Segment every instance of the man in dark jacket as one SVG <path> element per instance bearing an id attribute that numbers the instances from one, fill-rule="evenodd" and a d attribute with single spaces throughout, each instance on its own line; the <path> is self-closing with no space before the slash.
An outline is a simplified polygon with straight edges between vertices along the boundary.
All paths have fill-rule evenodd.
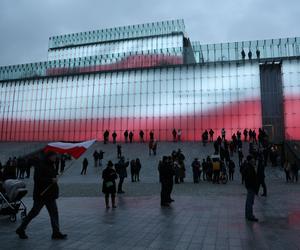
<path id="1" fill-rule="evenodd" d="M 171 193 L 173 188 L 173 181 L 174 171 L 171 157 L 164 157 L 161 165 L 159 169 L 160 178 L 161 184 L 161 206 L 164 207 L 169 207 L 171 202 L 175 202 L 174 201 L 171 197 Z"/>
<path id="2" fill-rule="evenodd" d="M 258 186 L 258 191 L 261 185 L 263 189 L 263 192 L 261 196 L 267 196 L 267 188 L 265 182 L 265 168 L 263 160 L 263 156 L 261 152 L 258 156 L 258 166 L 257 170 Z"/>
<path id="3" fill-rule="evenodd" d="M 258 220 L 253 214 L 253 207 L 255 196 L 258 192 L 258 184 L 257 175 L 255 169 L 255 159 L 250 155 L 248 156 L 247 157 L 247 161 L 246 166 L 244 171 L 245 175 L 245 186 L 247 190 L 247 196 L 245 210 L 245 216 L 247 220 L 252 221 L 258 221 Z"/>
<path id="4" fill-rule="evenodd" d="M 124 157 L 121 157 L 120 161 L 116 165 L 116 171 L 119 176 L 118 191 L 118 193 L 126 193 L 123 190 L 122 186 L 125 178 L 127 177 L 127 167 L 129 166 L 129 162 L 127 161 L 126 163 Z"/>
<path id="5" fill-rule="evenodd" d="M 59 191 L 57 183 L 56 173 L 54 165 L 56 154 L 52 152 L 47 152 L 44 160 L 39 162 L 39 164 L 35 167 L 34 180 L 34 185 L 33 198 L 34 202 L 31 210 L 25 218 L 19 227 L 16 232 L 21 239 L 27 239 L 28 237 L 25 232 L 25 229 L 32 219 L 36 217 L 44 206 L 46 206 L 50 217 L 52 229 L 53 231 L 52 235 L 52 239 L 66 239 L 67 235 L 60 232 L 59 227 L 58 208 L 57 210 L 56 200 L 59 195 Z"/>

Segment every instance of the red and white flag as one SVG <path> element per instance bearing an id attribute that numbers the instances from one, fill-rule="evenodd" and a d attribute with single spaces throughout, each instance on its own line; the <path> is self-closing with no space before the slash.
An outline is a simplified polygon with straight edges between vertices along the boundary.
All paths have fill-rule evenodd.
<path id="1" fill-rule="evenodd" d="M 71 155 L 72 156 L 76 159 L 78 159 L 93 143 L 97 140 L 93 139 L 95 140 L 91 140 L 78 143 L 74 143 L 54 142 L 50 143 L 44 148 L 44 152 L 48 152 L 50 151 L 62 154 L 66 153 Z"/>

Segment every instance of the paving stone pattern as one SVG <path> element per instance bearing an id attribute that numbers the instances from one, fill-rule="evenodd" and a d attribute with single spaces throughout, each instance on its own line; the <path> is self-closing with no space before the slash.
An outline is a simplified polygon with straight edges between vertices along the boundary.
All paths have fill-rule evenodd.
<path id="1" fill-rule="evenodd" d="M 92 154 L 95 148 L 105 150 L 105 161 L 111 159 L 116 163 L 116 145 L 96 143 L 85 154 L 89 161 L 88 173 L 85 177 L 80 175 L 82 159 L 69 163 L 65 172 L 59 179 L 61 194 L 58 203 L 60 218 L 61 230 L 69 236 L 65 241 L 51 241 L 51 231 L 50 222 L 46 209 L 42 210 L 41 214 L 29 225 L 27 232 L 30 238 L 26 240 L 19 240 L 14 232 L 20 221 L 19 217 L 16 223 L 10 223 L 7 217 L 0 217 L 0 235 L 1 249 L 145 249 L 300 249 L 300 191 L 299 184 L 291 183 L 285 184 L 283 172 L 279 167 L 266 169 L 266 180 L 269 193 L 268 197 L 256 197 L 254 208 L 255 214 L 261 220 L 257 223 L 246 222 L 244 218 L 244 210 L 246 191 L 240 182 L 239 171 L 235 172 L 235 180 L 225 185 L 221 184 L 214 184 L 202 181 L 198 184 L 192 183 L 190 164 L 194 157 L 202 158 L 208 154 L 212 154 L 212 145 L 205 147 L 198 143 L 160 143 L 157 156 L 149 156 L 147 145 L 137 143 L 130 145 L 122 144 L 127 158 L 131 159 L 139 156 L 142 163 L 141 183 L 131 183 L 128 177 L 123 187 L 126 193 L 117 197 L 117 209 L 105 209 L 103 196 L 100 191 L 101 185 L 100 175 L 103 168 L 93 166 Z M 184 184 L 174 185 L 173 197 L 175 201 L 170 208 L 161 209 L 159 197 L 160 187 L 158 181 L 157 164 L 162 155 L 169 154 L 180 146 L 186 158 L 187 177 Z M 32 203 L 31 193 L 32 187 L 32 179 L 26 180 L 29 188 L 29 195 L 23 200 L 30 210 Z M 244 149 L 246 155 L 247 144 Z"/>

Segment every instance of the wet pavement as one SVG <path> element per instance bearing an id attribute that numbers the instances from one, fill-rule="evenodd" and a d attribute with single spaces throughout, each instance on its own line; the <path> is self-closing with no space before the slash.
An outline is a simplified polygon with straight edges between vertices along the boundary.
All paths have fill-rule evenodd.
<path id="1" fill-rule="evenodd" d="M 101 187 L 100 174 L 103 168 L 94 168 L 91 156 L 94 148 L 104 147 L 106 160 L 110 158 L 116 162 L 114 145 L 95 144 L 86 154 L 90 162 L 87 176 L 80 176 L 81 160 L 72 162 L 60 179 L 61 196 L 58 200 L 61 230 L 69 235 L 66 241 L 51 241 L 51 229 L 49 217 L 45 208 L 41 213 L 29 226 L 27 231 L 29 240 L 19 240 L 14 232 L 20 221 L 19 217 L 16 223 L 10 223 L 7 217 L 0 217 L 0 235 L 1 249 L 141 249 L 300 249 L 300 189 L 298 184 L 284 182 L 282 169 L 268 167 L 266 171 L 266 181 L 268 188 L 269 197 L 256 197 L 254 207 L 255 214 L 259 219 L 258 223 L 247 222 L 244 217 L 244 209 L 246 194 L 246 190 L 240 183 L 239 171 L 235 172 L 235 180 L 225 185 L 221 184 L 214 184 L 202 181 L 198 184 L 192 184 L 190 164 L 194 157 L 202 158 L 213 150 L 210 146 L 205 148 L 198 144 L 189 143 L 180 145 L 186 155 L 187 178 L 185 184 L 174 185 L 173 196 L 175 200 L 171 208 L 161 208 L 159 197 L 160 187 L 158 182 L 157 163 L 162 154 L 171 153 L 173 148 L 177 149 L 178 144 L 162 143 L 160 156 L 149 158 L 146 146 L 136 144 L 124 146 L 127 154 L 130 159 L 139 153 L 142 163 L 142 177 L 140 183 L 132 183 L 128 177 L 123 187 L 126 193 L 117 197 L 117 208 L 106 210 L 104 204 L 104 198 L 100 191 Z M 29 194 L 24 200 L 30 210 L 33 201 Z M 28 187 L 31 193 L 32 180 L 28 180 Z"/>

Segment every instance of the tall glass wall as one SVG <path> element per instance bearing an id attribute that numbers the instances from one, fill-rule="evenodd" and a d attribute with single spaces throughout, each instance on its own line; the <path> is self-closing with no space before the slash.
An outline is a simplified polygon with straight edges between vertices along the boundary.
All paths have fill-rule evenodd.
<path id="1" fill-rule="evenodd" d="M 126 71 L 120 72 L 100 73 L 29 80 L 24 80 L 2 83 L 0 89 L 0 124 L 1 132 L 0 137 L 1 141 L 36 140 L 42 141 L 65 140 L 82 140 L 94 138 L 101 140 L 104 130 L 116 130 L 119 140 L 123 138 L 122 134 L 126 129 L 134 131 L 134 138 L 137 139 L 139 130 L 143 129 L 148 137 L 149 131 L 154 130 L 156 139 L 163 140 L 171 140 L 171 133 L 173 128 L 182 129 L 182 139 L 191 141 L 199 140 L 203 130 L 213 128 L 218 135 L 223 127 L 227 130 L 229 134 L 238 129 L 250 128 L 258 129 L 261 125 L 260 89 L 259 82 L 259 69 L 256 64 L 246 63 L 242 65 L 230 64 L 199 65 Z"/>
<path id="2" fill-rule="evenodd" d="M 300 62 L 299 58 L 294 60 L 283 61 L 282 67 L 283 75 L 283 83 L 284 105 L 284 115 L 285 133 L 286 139 L 300 140 Z"/>
<path id="3" fill-rule="evenodd" d="M 197 62 L 210 62 L 223 61 L 242 60 L 242 55 L 241 53 L 243 49 L 245 53 L 245 60 L 249 59 L 248 53 L 251 52 L 252 54 L 252 59 L 265 58 L 288 57 L 296 56 L 300 56 L 300 37 L 295 37 L 293 38 L 287 38 L 271 39 L 261 40 L 247 41 L 227 43 L 211 44 L 200 44 L 200 42 L 192 42 L 193 47 L 195 56 Z M 259 51 L 259 54 L 256 52 Z"/>
<path id="4" fill-rule="evenodd" d="M 133 38 L 155 36 L 159 36 L 167 34 L 176 33 L 180 32 L 183 33 L 185 32 L 184 20 L 180 19 L 175 20 L 156 22 L 134 25 L 97 30 L 77 33 L 64 35 L 54 36 L 49 38 L 49 49 L 60 48 L 68 46 L 73 46 L 86 44 L 90 44 L 102 42 L 106 42 L 116 40 L 132 39 Z"/>
<path id="5" fill-rule="evenodd" d="M 131 53 L 132 55 L 141 54 L 144 52 L 158 50 L 164 50 L 170 48 L 178 48 L 183 47 L 183 34 L 178 34 L 176 35 L 170 35 L 150 37 L 143 38 L 139 39 L 135 39 L 116 41 L 107 42 L 88 45 L 76 46 L 61 48 L 53 49 L 48 51 L 48 61 L 65 59 L 83 57 L 95 56 L 109 54 L 114 54 Z"/>

